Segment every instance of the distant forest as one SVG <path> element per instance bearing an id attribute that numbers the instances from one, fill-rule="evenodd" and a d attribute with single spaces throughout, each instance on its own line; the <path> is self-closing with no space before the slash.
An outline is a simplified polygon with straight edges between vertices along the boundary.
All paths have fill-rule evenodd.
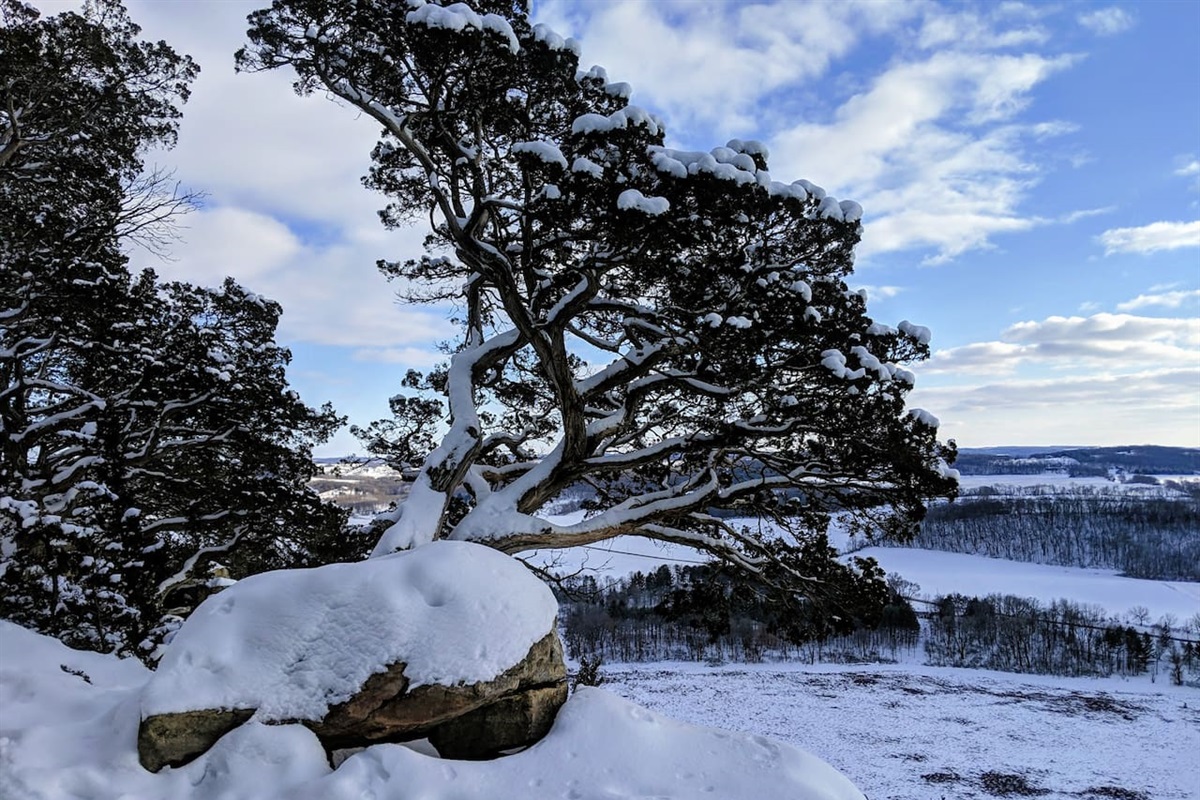
<path id="1" fill-rule="evenodd" d="M 1168 482 L 1161 492 L 1137 493 L 1114 487 L 1040 487 L 1028 489 L 1000 486 L 971 490 L 954 502 L 933 505 L 910 546 L 1042 564 L 1113 569 L 1131 577 L 1161 580 L 1200 581 L 1200 481 Z M 893 542 L 878 542 L 886 546 L 898 546 Z"/>
<path id="2" fill-rule="evenodd" d="M 963 475 L 991 475 L 1040 474 L 1049 471 L 1064 471 L 1074 477 L 1096 476 L 1105 477 L 1115 474 L 1174 475 L 1200 474 L 1200 449 L 1143 445 L 1137 446 L 1082 448 L 1051 450 L 1019 456 L 976 450 L 960 450 L 955 466 Z"/>
<path id="3" fill-rule="evenodd" d="M 925 664 L 1075 676 L 1127 676 L 1147 673 L 1178 684 L 1200 682 L 1200 617 L 1183 621 L 1167 617 L 1152 623 L 1143 609 L 1135 609 L 1127 620 L 1108 618 L 1098 609 L 1066 601 L 1044 604 L 1032 599 L 997 595 L 985 597 L 943 596 L 931 601 L 911 601 L 899 593 L 906 588 L 903 581 L 895 581 L 892 598 L 879 617 L 843 633 L 828 633 L 802 612 L 791 618 L 765 602 L 763 596 L 717 567 L 705 565 L 661 567 L 647 574 L 636 572 L 625 578 L 600 582 L 590 575 L 568 579 L 558 589 L 563 637 L 570 655 L 593 675 L 602 662 L 687 661 L 752 663 L 766 661 L 845 662 L 887 662 L 923 654 Z"/>

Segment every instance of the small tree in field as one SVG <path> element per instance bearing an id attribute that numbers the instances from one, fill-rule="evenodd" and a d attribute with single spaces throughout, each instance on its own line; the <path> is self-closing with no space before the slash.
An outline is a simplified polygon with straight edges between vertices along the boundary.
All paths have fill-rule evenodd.
<path id="1" fill-rule="evenodd" d="M 410 372 L 392 406 L 397 418 L 365 430 L 369 448 L 415 470 L 411 495 L 385 522 L 376 555 L 443 538 L 481 542 L 510 553 L 593 543 L 626 533 L 688 545 L 754 572 L 770 583 L 816 596 L 857 578 L 826 544 L 825 529 L 834 512 L 875 533 L 904 537 L 922 517 L 927 498 L 953 493 L 952 450 L 937 443 L 935 419 L 904 407 L 913 376 L 899 365 L 927 356 L 928 331 L 904 322 L 896 330 L 868 318 L 863 296 L 847 289 L 862 210 L 804 181 L 780 184 L 768 174 L 766 148 L 739 140 L 705 153 L 665 148 L 662 122 L 628 102 L 629 86 L 608 82 L 602 69 L 580 72 L 575 44 L 528 20 L 527 2 L 487 0 L 442 5 L 422 0 L 280 0 L 250 16 L 250 46 L 237 54 L 242 70 L 292 69 L 298 93 L 324 92 L 368 116 L 383 128 L 366 184 L 390 198 L 380 217 L 388 227 L 428 218 L 427 255 L 380 264 L 409 301 L 452 302 L 460 309 L 462 334 L 447 365 L 424 375 Z M 547 507 L 567 491 L 587 492 L 591 514 L 572 525 L 548 519 Z M 736 516 L 770 517 L 779 526 L 748 530 L 726 522 Z M 886 590 L 870 568 L 858 589 Z M 443 419 L 449 427 L 439 441 L 429 433 Z"/>

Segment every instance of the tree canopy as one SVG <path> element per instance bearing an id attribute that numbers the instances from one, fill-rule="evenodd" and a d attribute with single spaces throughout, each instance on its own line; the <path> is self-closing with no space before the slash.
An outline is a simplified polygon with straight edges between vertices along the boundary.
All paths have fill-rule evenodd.
<path id="1" fill-rule="evenodd" d="M 250 45 L 237 56 L 242 70 L 292 69 L 298 93 L 323 92 L 370 117 L 382 130 L 365 183 L 390 200 L 380 216 L 388 227 L 428 218 L 427 254 L 379 264 L 409 300 L 454 303 L 463 329 L 448 364 L 425 375 L 410 373 L 393 406 L 399 418 L 367 429 L 369 446 L 416 471 L 410 498 L 390 516 L 375 552 L 379 555 L 441 537 L 484 542 L 510 553 L 588 544 L 626 533 L 686 544 L 765 575 L 819 590 L 824 531 L 832 513 L 873 531 L 904 536 L 921 517 L 926 498 L 953 492 L 952 449 L 937 443 L 935 419 L 903 404 L 914 378 L 902 365 L 928 355 L 928 331 L 914 325 L 882 326 L 867 315 L 864 296 L 847 288 L 862 210 L 805 181 L 781 183 L 770 176 L 766 147 L 738 139 L 704 153 L 666 148 L 662 121 L 629 102 L 630 86 L 611 82 L 600 67 L 580 72 L 576 44 L 528 20 L 528 3 L 493 0 L 451 4 L 362 0 L 279 0 L 250 16 Z M 586 494 L 591 512 L 574 524 L 550 519 L 552 502 L 573 491 Z M 789 533 L 778 536 L 739 528 L 726 521 L 736 515 L 771 517 Z M 443 418 L 448 428 L 440 440 L 420 433 Z"/>
<path id="2" fill-rule="evenodd" d="M 79 646 L 149 655 L 173 624 L 202 597 L 212 563 L 218 556 L 234 575 L 328 558 L 337 548 L 345 516 L 305 488 L 314 468 L 310 450 L 341 423 L 331 409 L 310 409 L 288 388 L 284 369 L 291 355 L 273 341 L 281 307 L 227 280 L 219 289 L 162 282 L 150 271 L 132 275 L 126 250 L 132 239 L 161 243 L 162 226 L 191 202 L 144 168 L 141 155 L 150 144 L 171 144 L 196 65 L 164 44 L 138 41 L 139 30 L 119 3 L 106 0 L 45 19 L 17 0 L 0 1 L 0 341 L 0 614 Z"/>

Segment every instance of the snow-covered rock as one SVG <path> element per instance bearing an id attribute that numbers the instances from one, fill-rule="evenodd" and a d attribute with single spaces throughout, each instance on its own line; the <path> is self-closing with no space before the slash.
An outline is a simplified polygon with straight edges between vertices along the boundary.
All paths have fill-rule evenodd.
<path id="1" fill-rule="evenodd" d="M 189 762 L 232 729 L 251 719 L 264 723 L 302 722 L 330 748 L 362 746 L 376 741 L 428 737 L 446 754 L 477 756 L 532 742 L 545 733 L 566 696 L 566 674 L 555 626 L 557 605 L 549 589 L 512 558 L 479 544 L 435 542 L 419 548 L 361 562 L 260 574 L 246 579 L 204 602 L 179 630 L 142 694 L 138 744 L 142 764 L 151 770 Z"/>

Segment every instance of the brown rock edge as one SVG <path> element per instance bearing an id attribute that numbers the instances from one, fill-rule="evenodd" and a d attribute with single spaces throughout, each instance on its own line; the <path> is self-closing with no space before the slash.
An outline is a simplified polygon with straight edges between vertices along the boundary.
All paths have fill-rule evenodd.
<path id="1" fill-rule="evenodd" d="M 312 730 L 328 751 L 428 737 L 444 758 L 473 759 L 496 757 L 502 751 L 532 744 L 544 736 L 567 697 L 566 673 L 561 644 L 554 629 L 531 647 L 525 659 L 490 681 L 455 686 L 423 685 L 409 691 L 404 661 L 370 676 L 353 698 L 332 707 L 322 720 L 282 720 L 271 724 L 300 723 Z M 141 720 L 138 733 L 139 760 L 144 768 L 155 773 L 165 766 L 180 767 L 207 751 L 219 738 L 254 715 L 254 709 L 210 709 L 154 715 Z"/>

